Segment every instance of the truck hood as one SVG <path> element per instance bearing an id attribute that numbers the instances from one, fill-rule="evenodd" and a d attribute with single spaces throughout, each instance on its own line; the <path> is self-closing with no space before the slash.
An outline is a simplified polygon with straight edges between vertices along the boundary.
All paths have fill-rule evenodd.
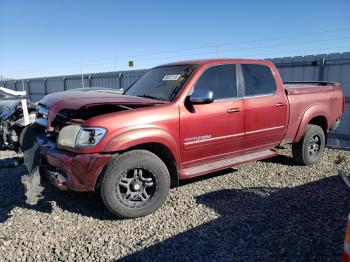
<path id="1" fill-rule="evenodd" d="M 54 118 L 56 117 L 57 113 L 63 109 L 79 109 L 85 107 L 110 104 L 115 105 L 122 105 L 127 106 L 136 105 L 140 106 L 144 105 L 147 106 L 159 104 L 168 103 L 163 101 L 140 97 L 117 94 L 113 92 L 103 91 L 66 91 L 47 95 L 38 103 L 48 108 L 49 112 L 48 119 L 48 123 L 51 123 Z"/>

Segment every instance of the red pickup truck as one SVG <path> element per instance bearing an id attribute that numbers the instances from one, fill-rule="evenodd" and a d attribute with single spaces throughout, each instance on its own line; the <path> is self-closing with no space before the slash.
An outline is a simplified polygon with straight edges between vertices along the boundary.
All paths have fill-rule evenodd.
<path id="1" fill-rule="evenodd" d="M 344 95 L 338 83 L 324 82 L 303 82 L 283 83 L 277 69 L 271 62 L 262 60 L 217 59 L 180 62 L 163 65 L 151 69 L 120 95 L 107 90 L 63 92 L 48 95 L 38 103 L 36 123 L 25 129 L 20 138 L 28 171 L 40 164 L 40 169 L 58 188 L 79 191 L 99 191 L 108 210 L 120 217 L 129 218 L 147 215 L 158 209 L 166 199 L 170 187 L 178 184 L 179 179 L 185 179 L 223 169 L 245 162 L 262 159 L 274 156 L 278 145 L 292 144 L 293 157 L 302 165 L 311 165 L 318 162 L 325 148 L 327 132 L 336 128 L 345 107 Z"/>

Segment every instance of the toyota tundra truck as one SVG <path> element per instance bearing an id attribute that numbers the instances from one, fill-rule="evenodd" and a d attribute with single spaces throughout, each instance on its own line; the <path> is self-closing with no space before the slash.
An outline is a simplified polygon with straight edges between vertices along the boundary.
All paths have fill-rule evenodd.
<path id="1" fill-rule="evenodd" d="M 319 161 L 325 148 L 327 133 L 338 126 L 345 107 L 345 99 L 339 84 L 331 82 L 295 82 L 283 83 L 277 69 L 270 61 L 238 59 L 210 59 L 170 63 L 150 69 L 138 80 L 121 94 L 116 94 L 107 90 L 63 92 L 48 95 L 40 101 L 37 108 L 36 123 L 26 128 L 20 138 L 26 166 L 30 173 L 36 167 L 40 167 L 40 176 L 45 176 L 60 189 L 68 189 L 76 191 L 95 191 L 100 194 L 107 208 L 115 215 L 122 218 L 133 218 L 147 215 L 160 208 L 166 199 L 170 188 L 178 185 L 179 180 L 186 179 L 224 169 L 246 162 L 268 158 L 277 155 L 276 148 L 282 145 L 291 144 L 294 159 L 302 165 L 314 165 Z"/>

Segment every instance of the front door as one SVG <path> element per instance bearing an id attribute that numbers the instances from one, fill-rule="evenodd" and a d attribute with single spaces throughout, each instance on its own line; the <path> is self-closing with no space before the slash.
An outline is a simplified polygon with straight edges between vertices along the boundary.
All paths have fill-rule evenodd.
<path id="1" fill-rule="evenodd" d="M 214 92 L 214 102 L 209 104 L 195 105 L 184 104 L 180 106 L 180 137 L 182 145 L 182 159 L 184 167 L 189 166 L 194 163 L 198 163 L 216 160 L 228 156 L 240 154 L 243 148 L 244 130 L 244 117 L 243 102 L 238 91 L 236 73 L 236 66 L 232 64 L 224 64 L 210 67 L 206 69 L 197 81 L 192 90 L 206 89 Z"/>

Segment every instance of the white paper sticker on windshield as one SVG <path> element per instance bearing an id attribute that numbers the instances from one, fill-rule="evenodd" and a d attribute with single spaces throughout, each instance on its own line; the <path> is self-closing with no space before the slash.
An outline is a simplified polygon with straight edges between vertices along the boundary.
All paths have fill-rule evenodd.
<path id="1" fill-rule="evenodd" d="M 175 81 L 179 79 L 181 75 L 177 74 L 179 75 L 165 75 L 162 80 L 165 81 Z"/>

